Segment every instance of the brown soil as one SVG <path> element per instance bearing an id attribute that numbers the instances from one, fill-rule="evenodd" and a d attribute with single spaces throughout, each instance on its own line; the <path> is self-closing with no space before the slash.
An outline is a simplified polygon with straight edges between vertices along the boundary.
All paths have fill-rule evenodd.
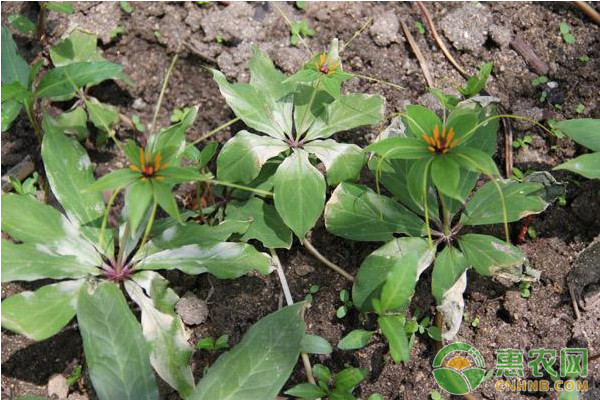
<path id="1" fill-rule="evenodd" d="M 248 80 L 245 64 L 255 43 L 269 54 L 277 66 L 289 73 L 300 67 L 308 54 L 302 47 L 289 46 L 289 29 L 273 3 L 138 3 L 130 16 L 120 9 L 119 3 L 76 3 L 74 15 L 49 14 L 48 37 L 52 44 L 70 27 L 77 26 L 98 34 L 107 59 L 123 64 L 135 85 L 108 83 L 93 89 L 96 97 L 116 105 L 126 115 L 138 114 L 149 125 L 165 71 L 176 51 L 180 52 L 158 120 L 166 126 L 172 108 L 200 104 L 200 113 L 187 138 L 193 140 L 233 117 L 204 66 L 218 67 L 232 79 Z M 568 3 L 426 3 L 442 36 L 453 37 L 446 27 L 470 21 L 466 6 L 475 7 L 475 15 L 484 22 L 468 26 L 471 39 L 483 35 L 482 43 L 446 43 L 459 62 L 471 72 L 485 61 L 494 61 L 494 74 L 486 89 L 510 112 L 542 120 L 550 118 L 600 117 L 600 28 Z M 521 245 L 534 267 L 542 271 L 542 281 L 533 284 L 530 298 L 522 299 L 517 285 L 505 285 L 471 273 L 465 297 L 467 315 L 457 338 L 478 348 L 488 366 L 495 364 L 494 350 L 505 348 L 532 349 L 541 348 L 588 347 L 590 354 L 599 354 L 598 309 L 582 313 L 582 320 L 576 321 L 565 279 L 578 255 L 600 232 L 600 185 L 565 172 L 554 176 L 567 182 L 567 206 L 554 205 L 532 222 L 539 236 Z M 347 70 L 403 86 L 402 91 L 381 83 L 354 79 L 345 84 L 345 90 L 382 94 L 387 100 L 388 116 L 410 103 L 431 104 L 423 74 L 396 21 L 404 20 L 413 32 L 438 87 L 449 91 L 464 81 L 439 50 L 429 34 L 418 34 L 414 22 L 424 20 L 414 3 L 309 3 L 303 11 L 288 3 L 275 3 L 293 20 L 307 19 L 318 33 L 307 41 L 312 51 L 323 50 L 334 36 L 347 41 L 370 16 L 374 17 L 374 26 L 361 33 L 342 54 Z M 193 329 L 191 341 L 228 332 L 234 345 L 254 322 L 278 307 L 281 297 L 277 276 L 250 276 L 230 281 L 168 273 L 173 288 L 181 295 L 190 290 L 204 299 L 213 285 L 208 321 Z M 322 362 L 336 372 L 348 364 L 369 369 L 369 375 L 355 393 L 363 399 L 378 391 L 387 399 L 425 399 L 437 387 L 432 375 L 433 342 L 425 336 L 418 336 L 408 364 L 398 366 L 391 361 L 385 341 L 377 335 L 366 348 L 356 351 L 335 351 L 330 355 L 313 357 L 312 362 Z M 68 375 L 85 360 L 75 322 L 53 338 L 37 343 L 2 330 L 2 395 L 10 399 L 26 394 L 46 395 L 48 379 L 54 374 Z M 308 332 L 323 336 L 333 344 L 355 327 L 373 328 L 375 322 L 352 311 L 343 319 L 336 318 L 340 290 L 352 285 L 311 257 L 302 247 L 294 246 L 290 252 L 279 252 L 295 299 L 302 300 L 313 283 L 321 286 L 307 315 Z M 528 149 L 515 151 L 515 165 L 521 169 L 548 169 L 582 151 L 567 139 L 556 140 L 525 124 L 513 123 L 515 137 L 531 134 L 535 141 Z M 377 245 L 351 242 L 334 237 L 319 222 L 310 239 L 323 254 L 352 273 Z M 36 140 L 23 114 L 2 140 L 2 173 L 29 154 L 42 172 Z M 539 102 L 543 86 L 533 87 L 530 81 L 538 75 L 509 45 L 511 35 L 521 35 L 548 68 L 547 76 L 558 85 L 547 89 L 548 102 Z M 113 147 L 97 149 L 88 144 L 98 175 L 122 165 L 123 159 Z M 476 390 L 478 399 L 556 398 L 556 394 L 496 392 L 491 380 Z M 2 23 L 7 24 L 7 15 L 17 12 L 37 19 L 38 3 L 2 2 Z M 427 279 L 421 280 L 412 308 L 433 316 L 434 309 Z M 588 377 L 590 391 L 581 398 L 600 399 L 600 365 L 591 362 Z M 381 127 L 372 127 L 340 136 L 344 139 L 364 146 Z M 15 34 L 21 52 L 30 62 L 41 49 L 34 40 Z M 577 42 L 567 46 L 560 36 L 559 25 L 563 20 L 570 25 Z M 192 357 L 197 380 L 209 360 L 204 353 Z M 82 393 L 94 398 L 90 382 L 84 377 L 83 386 L 71 389 L 71 398 Z M 15 284 L 2 284 L 2 298 L 30 286 Z M 238 124 L 215 136 L 221 143 L 242 126 Z M 305 380 L 304 371 L 298 366 L 288 385 Z M 178 398 L 172 390 L 162 385 L 162 399 Z M 107 34 L 120 25 L 125 32 L 115 40 Z M 134 134 L 123 127 L 118 136 L 129 137 Z M 584 113 L 576 113 L 577 104 L 585 105 Z M 588 324 L 587 335 L 580 335 L 582 325 Z M 591 60 L 585 64 L 578 59 L 585 54 Z"/>

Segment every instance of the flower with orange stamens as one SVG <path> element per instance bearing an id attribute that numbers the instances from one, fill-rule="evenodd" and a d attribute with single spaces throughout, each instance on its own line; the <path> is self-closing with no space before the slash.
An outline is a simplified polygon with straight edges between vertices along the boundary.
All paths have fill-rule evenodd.
<path id="1" fill-rule="evenodd" d="M 328 57 L 325 52 L 324 52 L 319 55 L 319 60 L 314 63 L 317 69 L 322 73 L 326 75 L 331 75 L 335 74 L 336 70 L 341 65 L 339 60 L 333 63 L 329 63 Z"/>
<path id="2" fill-rule="evenodd" d="M 157 181 L 161 181 L 165 178 L 161 176 L 158 173 L 168 167 L 168 162 L 161 163 L 161 153 L 159 150 L 154 157 L 152 155 L 150 151 L 145 152 L 143 148 L 139 148 L 139 164 L 132 163 L 129 165 L 129 169 L 134 172 L 140 173 L 142 182 L 151 179 L 156 179 Z"/>
<path id="3" fill-rule="evenodd" d="M 442 127 L 442 131 L 440 135 L 440 130 L 438 125 L 436 124 L 434 128 L 431 136 L 429 136 L 424 133 L 422 136 L 423 140 L 427 143 L 428 147 L 426 148 L 433 153 L 444 154 L 454 147 L 459 143 L 460 139 L 454 139 L 455 133 L 452 127 L 447 130 L 445 126 Z"/>

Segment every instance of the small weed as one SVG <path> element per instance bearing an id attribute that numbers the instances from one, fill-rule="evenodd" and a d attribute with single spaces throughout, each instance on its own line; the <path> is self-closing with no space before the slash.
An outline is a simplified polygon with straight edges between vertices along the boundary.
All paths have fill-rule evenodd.
<path id="1" fill-rule="evenodd" d="M 220 350 L 229 349 L 229 334 L 224 334 L 217 338 L 216 340 L 211 337 L 207 337 L 203 338 L 196 343 L 196 348 L 200 350 L 205 350 L 213 352 Z"/>
<path id="2" fill-rule="evenodd" d="M 416 21 L 415 24 L 415 26 L 417 30 L 420 34 L 425 34 L 426 31 L 424 26 L 422 22 L 420 21 Z"/>
<path id="3" fill-rule="evenodd" d="M 118 26 L 112 30 L 109 36 L 110 36 L 111 39 L 117 38 L 120 34 L 121 36 L 125 31 L 124 27 L 122 26 Z"/>
<path id="4" fill-rule="evenodd" d="M 576 108 L 576 113 L 581 114 L 585 111 L 585 106 L 583 104 L 579 103 Z"/>
<path id="5" fill-rule="evenodd" d="M 531 284 L 530 282 L 522 281 L 521 283 L 520 281 L 519 287 L 522 299 L 523 298 L 529 298 L 531 293 Z"/>
<path id="6" fill-rule="evenodd" d="M 338 318 L 344 318 L 349 310 L 353 305 L 353 303 L 350 299 L 350 293 L 345 289 L 344 289 L 340 291 L 340 299 L 343 303 L 343 305 L 338 308 L 336 314 Z"/>
<path id="7" fill-rule="evenodd" d="M 548 78 L 545 76 L 538 76 L 531 81 L 532 85 L 535 87 L 539 86 L 541 84 L 548 82 Z"/>
<path id="8" fill-rule="evenodd" d="M 144 132 L 146 128 L 144 124 L 141 122 L 140 118 L 137 114 L 133 114 L 135 115 L 132 115 L 131 120 L 136 130 L 140 132 Z"/>
<path id="9" fill-rule="evenodd" d="M 290 44 L 294 46 L 298 45 L 300 38 L 312 37 L 315 35 L 315 31 L 309 27 L 307 19 L 300 21 L 296 21 L 291 23 L 291 27 Z"/>
<path id="10" fill-rule="evenodd" d="M 565 22 L 561 22 L 560 25 L 560 32 L 565 43 L 570 44 L 574 44 L 575 40 L 574 36 L 570 33 L 570 26 Z"/>
<path id="11" fill-rule="evenodd" d="M 28 195 L 35 196 L 37 192 L 36 184 L 38 179 L 38 173 L 34 171 L 32 177 L 25 179 L 25 181 L 21 183 L 19 180 L 12 176 L 9 177 L 10 182 L 15 192 L 21 195 Z"/>
<path id="12" fill-rule="evenodd" d="M 583 55 L 579 57 L 579 61 L 584 62 L 582 63 L 586 63 L 590 61 L 590 59 L 588 55 Z"/>
<path id="13" fill-rule="evenodd" d="M 529 147 L 533 140 L 531 135 L 526 135 L 522 138 L 516 138 L 513 142 L 513 147 L 516 149 L 522 148 L 525 149 Z"/>
<path id="14" fill-rule="evenodd" d="M 131 5 L 128 1 L 120 1 L 119 3 L 121 8 L 125 13 L 130 14 L 132 13 L 133 9 Z"/>
<path id="15" fill-rule="evenodd" d="M 80 380 L 80 379 L 82 375 L 82 367 L 81 365 L 77 365 L 74 369 L 70 376 L 67 378 L 66 383 L 69 387 L 73 385 Z"/>
<path id="16" fill-rule="evenodd" d="M 338 373 L 333 377 L 331 371 L 325 366 L 321 364 L 316 364 L 313 368 L 313 374 L 317 381 L 317 384 L 307 383 L 302 383 L 295 386 L 285 392 L 285 394 L 306 399 L 328 398 L 332 399 L 357 400 L 352 393 L 356 387 L 361 383 L 369 372 L 365 369 L 351 367 L 347 367 Z M 369 396 L 368 400 L 375 400 L 382 399 L 381 395 L 377 394 L 373 394 Z"/>

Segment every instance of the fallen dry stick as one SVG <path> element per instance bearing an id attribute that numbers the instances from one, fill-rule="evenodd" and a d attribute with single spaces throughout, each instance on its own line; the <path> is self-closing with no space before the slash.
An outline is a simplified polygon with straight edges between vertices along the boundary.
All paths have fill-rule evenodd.
<path id="1" fill-rule="evenodd" d="M 528 65 L 536 74 L 541 75 L 546 75 L 549 70 L 547 63 L 540 59 L 530 46 L 519 36 L 515 36 L 515 37 L 510 44 L 513 49 L 525 60 Z"/>
<path id="2" fill-rule="evenodd" d="M 422 70 L 425 79 L 429 87 L 435 87 L 434 82 L 429 70 L 425 59 L 417 44 L 404 21 L 401 22 L 402 29 L 410 46 L 416 57 Z"/>

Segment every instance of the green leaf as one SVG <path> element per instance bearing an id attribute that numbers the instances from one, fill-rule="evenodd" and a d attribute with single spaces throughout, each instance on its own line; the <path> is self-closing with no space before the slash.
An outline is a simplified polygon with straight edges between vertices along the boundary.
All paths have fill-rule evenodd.
<path id="1" fill-rule="evenodd" d="M 211 351 L 215 350 L 215 344 L 214 339 L 210 337 L 207 337 L 202 339 L 197 342 L 196 348 L 202 350 L 207 350 Z"/>
<path id="2" fill-rule="evenodd" d="M 161 378 L 178 391 L 184 399 L 190 396 L 194 388 L 194 380 L 189 363 L 193 350 L 188 343 L 189 336 L 180 318 L 173 309 L 179 297 L 173 291 L 167 287 L 168 282 L 158 274 L 150 271 L 145 271 L 133 276 L 134 281 L 125 281 L 125 287 L 130 297 L 140 306 L 142 330 L 144 337 L 150 346 L 150 363 Z"/>
<path id="3" fill-rule="evenodd" d="M 84 265 L 95 266 L 101 265 L 102 260 L 92 244 L 81 236 L 80 228 L 70 223 L 68 219 L 54 208 L 39 202 L 30 195 L 2 194 L 2 214 L 1 218 L 2 230 L 13 238 L 22 242 L 33 245 L 41 252 L 49 252 L 67 256 L 71 255 L 76 257 L 79 262 Z"/>
<path id="4" fill-rule="evenodd" d="M 415 202 L 409 192 L 408 185 L 408 174 L 416 161 L 412 160 L 387 160 L 379 163 L 380 157 L 373 157 L 368 164 L 370 170 L 373 171 L 376 177 L 376 182 L 383 184 L 398 201 L 415 213 L 422 216 L 424 215 L 424 204 Z M 427 194 L 428 198 L 427 205 L 430 218 L 436 220 L 439 218 L 438 211 L 439 210 L 437 196 L 437 192 L 432 185 L 428 185 L 428 189 Z"/>
<path id="5" fill-rule="evenodd" d="M 455 198 L 464 202 L 464 198 L 458 190 L 460 182 L 461 176 L 459 164 L 451 158 L 442 155 L 434 158 L 431 167 L 431 177 L 434 184 L 440 192 L 452 198 Z"/>
<path id="6" fill-rule="evenodd" d="M 7 84 L 2 84 L 1 99 L 3 103 L 12 100 L 18 101 L 19 103 L 24 104 L 28 101 L 30 96 L 29 92 L 26 88 L 22 86 L 20 82 L 16 81 Z"/>
<path id="7" fill-rule="evenodd" d="M 170 249 L 179 247 L 190 244 L 197 244 L 202 245 L 213 244 L 227 240 L 233 233 L 237 233 L 242 234 L 247 231 L 249 225 L 249 221 L 242 221 L 226 220 L 218 225 L 201 225 L 194 222 L 179 224 L 174 219 L 169 218 L 156 221 L 151 232 L 153 238 L 151 243 L 161 249 Z"/>
<path id="8" fill-rule="evenodd" d="M 140 180 L 137 180 L 129 186 L 129 189 L 126 194 L 126 202 L 128 209 L 130 228 L 131 231 L 135 232 L 148 210 L 152 202 L 154 196 L 151 182 L 148 181 L 144 182 Z"/>
<path id="9" fill-rule="evenodd" d="M 414 292 L 418 274 L 419 264 L 419 254 L 413 252 L 399 258 L 393 263 L 382 288 L 380 299 L 381 311 L 394 311 L 399 309 L 403 309 L 409 304 Z"/>
<path id="10" fill-rule="evenodd" d="M 326 396 L 327 394 L 322 388 L 317 385 L 309 383 L 302 383 L 293 387 L 285 392 L 286 395 L 298 397 L 304 399 L 315 399 Z"/>
<path id="11" fill-rule="evenodd" d="M 15 244 L 9 240 L 2 239 L 2 251 L 1 255 L 2 265 L 2 282 L 19 281 L 33 281 L 48 278 L 57 280 L 67 278 L 82 278 L 88 275 L 96 275 L 100 272 L 96 265 L 82 263 L 75 255 L 61 255 L 34 244 L 27 243 L 19 244 Z"/>
<path id="12" fill-rule="evenodd" d="M 345 336 L 340 340 L 337 346 L 339 349 L 346 350 L 350 350 L 363 348 L 367 344 L 374 333 L 374 331 L 370 331 L 359 329 L 355 329 Z"/>
<path id="13" fill-rule="evenodd" d="M 146 148 L 152 150 L 152 154 L 156 154 L 160 150 L 163 160 L 168 160 L 173 165 L 178 166 L 180 158 L 182 157 L 188 145 L 187 145 L 185 133 L 193 124 L 197 116 L 199 106 L 187 107 L 183 110 L 178 122 L 161 131 L 157 134 L 150 135 Z M 134 159 L 137 159 L 139 153 L 136 153 Z"/>
<path id="14" fill-rule="evenodd" d="M 554 168 L 555 169 L 559 169 L 568 170 L 579 174 L 589 179 L 600 179 L 600 152 L 589 154 L 585 154 L 575 158 Z"/>
<path id="15" fill-rule="evenodd" d="M 355 388 L 358 384 L 364 380 L 368 373 L 366 369 L 350 367 L 343 370 L 336 374 L 333 384 L 336 389 L 340 389 L 344 391 L 350 391 Z"/>
<path id="16" fill-rule="evenodd" d="M 285 159 L 278 168 L 274 176 L 274 200 L 275 206 L 283 220 L 302 241 L 307 232 L 314 226 L 324 207 L 326 186 L 324 178 L 316 168 L 309 163 L 308 153 L 302 150 L 296 150 L 293 154 Z"/>
<path id="17" fill-rule="evenodd" d="M 86 139 L 89 135 L 87 127 L 87 121 L 88 117 L 83 107 L 78 107 L 73 110 L 68 112 L 65 112 L 56 117 L 53 117 L 49 114 L 45 114 L 44 118 L 47 119 L 47 124 L 54 127 L 67 135 L 74 136 L 77 140 L 82 141 Z"/>
<path id="18" fill-rule="evenodd" d="M 413 236 L 420 236 L 423 225 L 421 219 L 397 202 L 385 196 L 376 193 L 364 186 L 347 183 L 341 183 L 334 191 L 325 208 L 324 216 L 326 226 L 329 232 L 348 239 L 362 241 L 386 241 L 392 239 L 395 233 L 403 233 Z"/>
<path id="19" fill-rule="evenodd" d="M 390 354 L 395 363 L 408 362 L 410 357 L 409 351 L 410 351 L 408 340 L 405 332 L 404 321 L 404 317 L 397 315 L 387 315 L 378 317 L 378 325 L 384 335 L 388 341 L 390 349 Z"/>
<path id="20" fill-rule="evenodd" d="M 1 80 L 3 84 L 7 84 L 17 81 L 24 87 L 29 87 L 28 82 L 30 68 L 26 61 L 18 54 L 16 45 L 9 30 L 6 26 L 2 25 L 1 42 Z"/>
<path id="21" fill-rule="evenodd" d="M 353 291 L 352 296 L 354 304 L 359 310 L 364 312 L 373 310 L 372 305 L 372 299 L 379 296 L 381 288 L 395 264 L 400 262 L 403 257 L 413 253 L 418 257 L 417 277 L 430 265 L 433 260 L 434 252 L 430 249 L 426 240 L 419 238 L 399 238 L 391 241 L 373 252 L 364 260 L 359 269 L 356 280 L 353 286 Z"/>
<path id="22" fill-rule="evenodd" d="M 59 128 L 51 125 L 49 121 L 44 120 L 43 124 L 45 132 L 41 150 L 47 176 L 52 191 L 64 209 L 70 220 L 79 222 L 84 236 L 92 243 L 98 243 L 101 225 L 105 209 L 103 198 L 100 192 L 85 191 L 94 181 L 92 165 L 87 153 L 77 141 L 64 135 Z M 100 250 L 105 251 L 105 255 L 112 255 L 112 235 L 110 230 L 105 230 L 103 243 L 110 247 Z"/>
<path id="23" fill-rule="evenodd" d="M 228 349 L 229 347 L 229 336 L 228 334 L 224 334 L 217 338 L 217 340 L 215 342 L 215 349 L 217 350 L 224 349 Z"/>
<path id="24" fill-rule="evenodd" d="M 9 297 L 2 301 L 2 311 L 1 315 L 2 327 L 23 335 L 34 340 L 39 341 L 49 338 L 57 333 L 74 317 L 77 300 L 77 292 L 81 289 L 82 281 L 64 281 L 59 283 L 43 286 L 34 292 L 25 291 Z"/>
<path id="25" fill-rule="evenodd" d="M 420 159 L 426 157 L 431 156 L 431 152 L 428 151 L 423 140 L 415 138 L 399 137 L 390 137 L 374 143 L 365 148 L 365 151 L 370 151 L 382 157 L 381 160 L 392 159 Z"/>
<path id="26" fill-rule="evenodd" d="M 477 272 L 483 275 L 489 276 L 502 271 L 518 269 L 525 263 L 526 257 L 520 249 L 514 246 L 489 235 L 473 234 L 466 234 L 458 237 L 460 247 L 468 262 Z"/>
<path id="27" fill-rule="evenodd" d="M 339 143 L 330 139 L 325 140 L 314 140 L 303 147 L 309 153 L 315 154 L 325 165 L 327 182 L 330 185 L 334 185 L 344 181 L 356 180 L 359 178 L 360 172 L 366 161 L 366 157 L 361 148 L 353 144 Z"/>
<path id="28" fill-rule="evenodd" d="M 22 15 L 18 14 L 12 14 L 8 16 L 8 20 L 12 26 L 22 34 L 27 35 L 31 33 L 35 34 L 37 32 L 36 25 L 28 18 Z"/>
<path id="29" fill-rule="evenodd" d="M 455 248 L 450 246 L 445 248 L 437 256 L 434 265 L 432 280 L 432 293 L 438 304 L 441 304 L 445 294 L 455 283 L 464 272 L 468 269 L 469 265 L 467 259 L 460 251 Z"/>
<path id="30" fill-rule="evenodd" d="M 467 203 L 465 209 L 459 222 L 464 225 L 484 225 L 516 221 L 528 215 L 540 213 L 549 205 L 541 196 L 544 194 L 544 186 L 539 183 L 521 183 L 510 180 L 495 180 L 487 183 L 479 189 Z M 506 211 L 506 215 L 504 215 L 503 207 Z"/>
<path id="31" fill-rule="evenodd" d="M 221 151 L 217 159 L 217 175 L 220 180 L 235 182 L 248 183 L 257 177 L 264 163 L 268 160 L 276 156 L 290 147 L 281 140 L 265 136 L 261 136 L 244 131 L 240 131 L 231 139 L 227 142 Z"/>
<path id="32" fill-rule="evenodd" d="M 491 178 L 497 178 L 501 176 L 496 165 L 491 156 L 483 151 L 471 147 L 463 146 L 451 150 L 451 151 L 448 155 L 462 167 L 467 170 L 483 174 Z"/>
<path id="33" fill-rule="evenodd" d="M 322 138 L 327 138 L 336 133 L 342 131 L 347 131 L 362 126 L 372 125 L 377 123 L 383 118 L 384 106 L 384 101 L 382 96 L 361 94 L 351 94 L 337 99 L 325 107 L 324 111 L 315 121 L 304 136 L 304 140 L 307 141 Z"/>
<path id="34" fill-rule="evenodd" d="M 272 400 L 279 392 L 289 377 L 297 363 L 300 352 L 300 344 L 305 334 L 301 311 L 305 304 L 299 303 L 286 307 L 262 319 L 250 328 L 240 343 L 227 353 L 218 358 L 199 383 L 190 400 L 210 399 L 229 400 Z"/>
<path id="35" fill-rule="evenodd" d="M 109 62 L 103 61 L 97 62 L 80 62 L 67 65 L 49 70 L 42 78 L 37 87 L 35 94 L 36 98 L 46 97 L 58 100 L 67 100 L 73 97 L 79 88 L 96 84 L 108 79 L 119 79 L 128 82 L 128 78 L 123 72 L 123 66 Z"/>
<path id="36" fill-rule="evenodd" d="M 248 67 L 251 75 L 250 80 L 250 84 L 255 87 L 266 92 L 275 99 L 279 99 L 282 97 L 287 95 L 292 89 L 292 85 L 283 83 L 286 78 L 285 74 L 275 68 L 274 64 L 267 55 L 256 46 L 253 45 L 252 50 L 253 54 L 248 63 Z M 291 125 L 289 128 L 291 133 Z"/>
<path id="37" fill-rule="evenodd" d="M 97 47 L 97 37 L 93 34 L 77 30 L 74 30 L 68 37 L 57 44 L 50 49 L 50 57 L 54 66 L 59 67 L 79 62 L 105 61 L 101 54 L 101 52 Z"/>
<path id="38" fill-rule="evenodd" d="M 120 6 L 125 13 L 130 14 L 132 13 L 133 9 L 131 5 L 128 1 L 121 1 L 119 2 Z"/>
<path id="39" fill-rule="evenodd" d="M 305 133 L 313 124 L 318 117 L 324 114 L 325 107 L 335 99 L 325 91 L 321 90 L 317 87 L 311 85 L 299 84 L 296 88 L 293 98 L 293 102 L 294 108 L 293 113 L 294 125 L 296 129 L 296 135 L 299 137 Z M 299 74 L 303 72 L 309 70 L 300 70 Z M 310 73 L 317 72 L 310 69 Z"/>
<path id="40" fill-rule="evenodd" d="M 84 284 L 80 291 L 77 306 L 77 317 L 82 338 L 88 371 L 95 390 L 100 400 L 122 399 L 127 400 L 158 399 L 158 390 L 150 364 L 148 347 L 142 333 L 141 326 L 132 313 L 119 287 L 112 282 L 91 283 Z"/>
<path id="41" fill-rule="evenodd" d="M 101 103 L 97 99 L 90 97 L 85 103 L 89 119 L 99 130 L 101 134 L 96 142 L 100 144 L 104 144 L 109 136 L 113 136 L 114 129 L 118 124 L 120 120 L 118 109 L 113 105 Z"/>
<path id="42" fill-rule="evenodd" d="M 132 171 L 128 168 L 121 169 L 115 170 L 101 177 L 87 188 L 86 191 L 93 191 L 112 190 L 124 187 L 132 183 L 137 180 L 140 180 L 140 174 Z"/>
<path id="43" fill-rule="evenodd" d="M 152 183 L 155 199 L 163 210 L 167 212 L 167 214 L 173 218 L 177 221 L 181 221 L 178 206 L 172 191 L 173 189 L 171 185 L 167 184 L 154 180 Z"/>
<path id="44" fill-rule="evenodd" d="M 22 107 L 21 103 L 13 100 L 9 100 L 1 103 L 1 131 L 4 132 L 8 130 L 13 122 L 19 114 Z"/>
<path id="45" fill-rule="evenodd" d="M 580 119 L 567 120 L 558 122 L 555 127 L 564 133 L 578 143 L 596 152 L 600 152 L 600 136 L 598 132 L 600 132 L 600 119 L 584 118 Z"/>
<path id="46" fill-rule="evenodd" d="M 201 246 L 193 244 L 171 249 L 164 250 L 145 257 L 138 264 L 139 269 L 178 269 L 188 274 L 199 274 L 208 272 L 220 279 L 233 279 L 245 274 L 251 270 L 256 270 L 265 275 L 269 273 L 270 257 L 264 253 L 258 252 L 254 247 L 244 243 L 223 242 L 210 246 Z"/>
<path id="47" fill-rule="evenodd" d="M 401 117 L 405 123 L 408 133 L 416 138 L 421 139 L 423 135 L 431 136 L 435 126 L 442 127 L 442 122 L 436 114 L 428 108 L 418 105 L 407 105 L 405 114 Z"/>
<path id="48" fill-rule="evenodd" d="M 301 350 L 303 353 L 316 354 L 330 354 L 332 351 L 332 347 L 327 340 L 320 336 L 307 334 L 304 337 L 301 342 Z"/>
<path id="49" fill-rule="evenodd" d="M 478 74 L 470 77 L 467 82 L 463 87 L 457 87 L 458 91 L 466 97 L 470 97 L 477 94 L 484 88 L 486 84 L 493 67 L 493 62 L 487 62 L 480 67 Z"/>
<path id="50" fill-rule="evenodd" d="M 216 142 L 211 142 L 206 144 L 200 152 L 198 159 L 198 167 L 201 168 L 207 166 L 210 161 L 216 153 L 219 143 L 215 141 Z M 191 148 L 197 148 L 192 146 Z"/>
<path id="51" fill-rule="evenodd" d="M 429 202 L 429 187 L 431 165 L 436 157 L 432 156 L 429 158 L 424 158 L 415 161 L 410 168 L 407 178 L 407 185 L 408 191 L 413 201 L 417 204 L 419 204 L 422 209 L 425 210 L 425 201 Z M 437 215 L 429 215 L 429 218 L 433 218 Z M 430 210 L 429 204 L 426 209 Z"/>
<path id="52" fill-rule="evenodd" d="M 290 249 L 292 242 L 292 232 L 285 224 L 274 207 L 258 197 L 254 197 L 245 202 L 232 201 L 227 206 L 226 211 L 227 219 L 240 220 L 250 220 L 250 226 L 240 239 L 246 241 L 253 239 L 257 239 L 267 248 L 283 248 Z"/>
<path id="53" fill-rule="evenodd" d="M 180 167 L 170 166 L 160 171 L 159 176 L 164 178 L 163 184 L 164 183 L 174 184 L 190 182 L 201 180 L 205 178 L 196 168 L 192 167 Z"/>
<path id="54" fill-rule="evenodd" d="M 329 381 L 331 377 L 331 371 L 325 366 L 321 364 L 315 364 L 312 368 L 312 370 L 313 374 L 318 381 L 325 382 L 325 383 L 329 382 Z"/>
<path id="55" fill-rule="evenodd" d="M 229 106 L 238 117 L 249 127 L 273 137 L 283 139 L 285 138 L 285 132 L 284 128 L 275 123 L 273 116 L 274 100 L 269 101 L 263 92 L 258 88 L 252 85 L 240 83 L 236 84 L 230 84 L 222 73 L 216 70 L 211 70 L 213 74 L 213 78 L 218 85 L 222 95 Z"/>
<path id="56" fill-rule="evenodd" d="M 54 11 L 69 14 L 73 14 L 73 7 L 71 2 L 65 1 L 62 2 L 58 1 L 48 1 L 50 2 L 44 3 L 45 8 L 50 11 Z"/>

